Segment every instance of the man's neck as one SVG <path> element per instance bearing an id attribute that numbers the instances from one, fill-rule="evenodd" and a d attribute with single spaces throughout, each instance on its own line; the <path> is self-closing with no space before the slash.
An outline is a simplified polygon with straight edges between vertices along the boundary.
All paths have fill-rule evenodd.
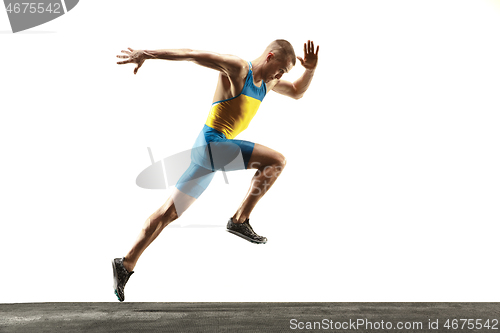
<path id="1" fill-rule="evenodd" d="M 254 83 L 259 83 L 262 81 L 263 77 L 262 72 L 263 66 L 265 63 L 265 58 L 260 57 L 256 59 L 252 61 L 251 60 L 252 65 L 252 69 L 253 73 Z"/>

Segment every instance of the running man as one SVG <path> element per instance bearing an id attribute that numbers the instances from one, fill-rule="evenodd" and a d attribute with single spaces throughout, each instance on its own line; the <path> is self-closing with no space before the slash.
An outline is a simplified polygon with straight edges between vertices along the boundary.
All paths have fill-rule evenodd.
<path id="1" fill-rule="evenodd" d="M 317 65 L 319 46 L 315 49 L 312 40 L 304 44 L 304 57 L 296 57 L 292 45 L 287 40 L 274 40 L 257 59 L 248 62 L 236 56 L 187 49 L 143 50 L 124 49 L 117 58 L 125 59 L 117 64 L 136 64 L 134 75 L 147 59 L 159 59 L 175 61 L 188 61 L 220 72 L 211 109 L 206 122 L 192 149 L 190 166 L 178 181 L 171 195 L 163 205 L 147 219 L 137 239 L 128 253 L 122 258 L 117 258 L 112 261 L 115 293 L 120 301 L 125 301 L 124 289 L 140 256 L 166 226 L 178 218 L 206 189 L 217 170 L 227 171 L 242 169 L 257 169 L 249 189 L 241 204 L 227 224 L 227 231 L 254 243 L 265 244 L 267 239 L 255 233 L 249 223 L 250 215 L 257 203 L 277 179 L 286 164 L 285 157 L 280 153 L 260 144 L 233 139 L 240 133 L 247 128 L 266 94 L 272 90 L 283 95 L 296 99 L 301 98 L 310 85 Z M 292 70 L 297 58 L 305 69 L 301 77 L 292 83 L 281 79 L 282 75 Z"/>

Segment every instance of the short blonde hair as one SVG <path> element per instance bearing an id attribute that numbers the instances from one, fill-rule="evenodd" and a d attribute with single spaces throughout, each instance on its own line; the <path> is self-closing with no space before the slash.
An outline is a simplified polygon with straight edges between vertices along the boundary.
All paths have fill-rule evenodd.
<path id="1" fill-rule="evenodd" d="M 281 39 L 277 39 L 270 43 L 266 49 L 266 53 L 271 52 L 275 54 L 278 59 L 286 59 L 291 61 L 295 67 L 296 59 L 295 53 L 293 47 L 287 40 Z"/>

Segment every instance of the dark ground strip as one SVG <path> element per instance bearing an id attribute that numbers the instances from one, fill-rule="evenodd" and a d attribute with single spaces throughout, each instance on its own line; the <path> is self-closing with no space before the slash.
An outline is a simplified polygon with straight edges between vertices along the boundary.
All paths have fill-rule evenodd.
<path id="1" fill-rule="evenodd" d="M 15 332 L 101 332 L 106 333 L 117 332 L 341 332 L 481 332 L 500 333 L 500 323 L 493 329 L 447 329 L 442 327 L 447 319 L 482 319 L 483 324 L 487 320 L 500 320 L 500 303 L 139 303 L 127 302 L 106 303 L 28 303 L 0 304 L 0 332 L 6 333 Z M 302 323 L 327 321 L 338 322 L 347 322 L 362 319 L 375 323 L 419 322 L 423 324 L 422 329 L 367 329 L 363 326 L 357 330 L 327 328 L 311 330 L 298 328 L 292 329 L 291 322 L 293 318 Z M 439 329 L 428 329 L 428 322 L 439 320 Z"/>

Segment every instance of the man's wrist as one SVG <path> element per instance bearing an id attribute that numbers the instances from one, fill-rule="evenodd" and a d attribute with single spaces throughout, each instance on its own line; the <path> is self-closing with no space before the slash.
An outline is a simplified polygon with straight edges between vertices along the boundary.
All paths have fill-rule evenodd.
<path id="1" fill-rule="evenodd" d="M 149 59 L 154 59 L 159 58 L 155 55 L 155 51 L 149 50 L 144 50 L 142 51 L 146 60 Z"/>

